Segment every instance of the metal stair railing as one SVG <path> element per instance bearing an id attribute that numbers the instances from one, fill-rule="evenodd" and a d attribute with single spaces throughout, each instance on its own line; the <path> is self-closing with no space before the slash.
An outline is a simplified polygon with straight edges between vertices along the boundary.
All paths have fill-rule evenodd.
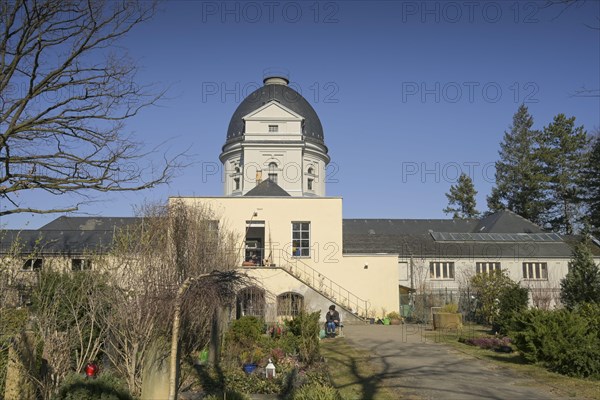
<path id="1" fill-rule="evenodd" d="M 282 268 L 308 286 L 333 302 L 344 308 L 348 311 L 364 319 L 368 317 L 368 301 L 361 298 L 335 282 L 300 259 L 294 258 L 280 250 L 277 266 Z"/>

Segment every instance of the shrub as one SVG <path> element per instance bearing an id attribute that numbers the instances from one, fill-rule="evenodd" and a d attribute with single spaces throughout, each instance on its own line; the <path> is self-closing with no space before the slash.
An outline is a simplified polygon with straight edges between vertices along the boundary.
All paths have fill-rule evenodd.
<path id="1" fill-rule="evenodd" d="M 455 303 L 447 303 L 442 307 L 440 311 L 444 313 L 458 313 L 458 305 Z"/>
<path id="2" fill-rule="evenodd" d="M 252 373 L 247 374 L 239 367 L 235 368 L 227 368 L 223 370 L 224 384 L 225 391 L 249 394 L 255 393 L 268 394 L 278 394 L 281 390 L 282 382 L 285 376 L 283 373 L 278 373 L 275 379 L 266 379 L 263 373 L 263 369 L 259 368 Z"/>
<path id="3" fill-rule="evenodd" d="M 477 338 L 465 339 L 464 343 L 484 349 L 496 350 L 505 347 L 510 346 L 511 342 L 510 338 L 506 337 L 501 338 L 491 337 L 481 337 Z"/>
<path id="4" fill-rule="evenodd" d="M 600 378 L 600 332 L 598 328 L 600 324 L 600 306 L 587 306 L 571 311 L 565 309 L 550 311 L 545 311 L 534 309 L 525 311 L 517 315 L 515 319 L 513 336 L 515 345 L 528 361 L 540 363 L 552 371 L 571 376 Z"/>
<path id="5" fill-rule="evenodd" d="M 24 329 L 26 325 L 28 317 L 28 309 L 21 309 L 5 308 L 0 310 L 0 321 L 2 322 L 0 326 L 0 396 L 4 395 L 8 358 L 8 351 L 12 338 Z"/>
<path id="6" fill-rule="evenodd" d="M 507 290 L 514 290 L 519 284 L 511 280 L 506 271 L 492 271 L 494 272 L 476 274 L 471 278 L 470 283 L 476 293 L 476 307 L 475 314 L 481 323 L 494 324 L 500 312 L 500 299 Z"/>
<path id="7" fill-rule="evenodd" d="M 251 400 L 251 397 L 243 393 L 241 393 L 233 391 L 227 391 L 224 393 L 220 393 L 219 395 L 215 394 L 212 394 L 202 398 L 205 400 L 221 400 L 225 399 L 230 400 Z"/>
<path id="8" fill-rule="evenodd" d="M 393 319 L 397 320 L 401 319 L 401 317 L 399 313 L 395 311 L 393 311 L 389 313 L 388 312 L 387 316 L 390 320 L 394 320 Z"/>
<path id="9" fill-rule="evenodd" d="M 588 236 L 584 240 L 578 244 L 573 252 L 572 266 L 570 271 L 565 278 L 561 279 L 561 300 L 567 309 L 572 309 L 579 304 L 588 303 L 593 303 L 600 304 L 600 267 L 595 264 L 590 248 Z"/>
<path id="10" fill-rule="evenodd" d="M 500 295 L 499 300 L 499 304 L 498 314 L 493 324 L 493 330 L 506 335 L 510 331 L 516 314 L 527 309 L 528 303 L 528 289 L 520 287 L 519 285 L 512 285 L 504 289 Z"/>
<path id="11" fill-rule="evenodd" d="M 333 387 L 317 383 L 315 384 L 308 384 L 301 387 L 294 392 L 291 397 L 292 400 L 341 400 L 341 397 L 337 390 Z"/>
<path id="12" fill-rule="evenodd" d="M 258 341 L 262 334 L 264 325 L 263 321 L 253 316 L 244 316 L 237 320 L 232 321 L 231 325 L 228 332 L 228 339 L 233 342 L 237 342 L 242 344 L 251 343 Z"/>
<path id="13" fill-rule="evenodd" d="M 133 400 L 133 398 L 128 392 L 122 382 L 109 373 L 104 373 L 95 379 L 89 379 L 81 375 L 75 374 L 69 375 L 64 381 L 59 389 L 58 400 Z"/>
<path id="14" fill-rule="evenodd" d="M 290 332 L 296 336 L 298 341 L 298 348 L 300 360 L 310 365 L 313 362 L 319 358 L 319 337 L 320 325 L 319 323 L 320 311 L 309 313 L 302 311 L 292 320 L 286 322 Z"/>

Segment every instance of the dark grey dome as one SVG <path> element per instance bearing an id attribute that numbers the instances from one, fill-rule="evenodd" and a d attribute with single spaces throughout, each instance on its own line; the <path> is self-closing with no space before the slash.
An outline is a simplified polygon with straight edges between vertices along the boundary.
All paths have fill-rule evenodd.
<path id="1" fill-rule="evenodd" d="M 266 84 L 252 93 L 241 102 L 231 118 L 227 133 L 227 141 L 233 140 L 244 135 L 244 122 L 242 118 L 270 101 L 275 100 L 285 107 L 304 117 L 303 134 L 307 137 L 323 142 L 324 140 L 322 125 L 315 111 L 308 101 L 297 92 L 285 84 Z"/>

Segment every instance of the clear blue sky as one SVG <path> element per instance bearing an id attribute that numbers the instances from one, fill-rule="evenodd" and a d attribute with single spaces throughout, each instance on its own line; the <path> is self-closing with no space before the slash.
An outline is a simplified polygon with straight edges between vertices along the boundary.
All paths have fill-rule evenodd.
<path id="1" fill-rule="evenodd" d="M 139 193 L 99 195 L 96 202 L 81 209 L 88 214 L 108 216 L 131 216 L 133 207 L 145 200 L 164 200 L 171 195 L 222 195 L 222 183 L 218 176 L 203 177 L 203 172 L 217 164 L 231 114 L 245 95 L 261 84 L 264 68 L 286 68 L 293 83 L 319 113 L 332 160 L 327 195 L 344 197 L 344 218 L 444 218 L 445 194 L 461 170 L 471 174 L 475 184 L 479 210 L 486 210 L 485 198 L 493 185 L 493 163 L 497 160 L 499 143 L 521 101 L 527 104 L 538 129 L 548 124 L 558 112 L 573 116 L 590 131 L 600 127 L 600 97 L 573 97 L 578 88 L 599 89 L 600 81 L 600 2 L 590 0 L 561 12 L 561 6 L 542 8 L 543 2 L 420 2 L 365 1 L 317 2 L 166 2 L 154 20 L 132 32 L 123 43 L 142 67 L 140 80 L 170 86 L 169 97 L 158 107 L 148 110 L 129 122 L 127 128 L 149 147 L 168 140 L 171 153 L 190 147 L 197 163 L 183 171 L 170 185 Z M 11 228 L 36 228 L 58 216 L 21 215 L 3 218 L 2 224 Z M 38 200 L 61 205 L 60 196 Z"/>

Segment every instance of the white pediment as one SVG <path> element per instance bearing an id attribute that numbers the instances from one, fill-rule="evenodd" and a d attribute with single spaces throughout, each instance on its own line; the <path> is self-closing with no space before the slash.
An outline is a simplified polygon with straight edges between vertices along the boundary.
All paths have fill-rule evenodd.
<path id="1" fill-rule="evenodd" d="M 300 121 L 304 119 L 303 117 L 276 101 L 273 100 L 243 117 L 243 120 L 248 121 Z"/>

